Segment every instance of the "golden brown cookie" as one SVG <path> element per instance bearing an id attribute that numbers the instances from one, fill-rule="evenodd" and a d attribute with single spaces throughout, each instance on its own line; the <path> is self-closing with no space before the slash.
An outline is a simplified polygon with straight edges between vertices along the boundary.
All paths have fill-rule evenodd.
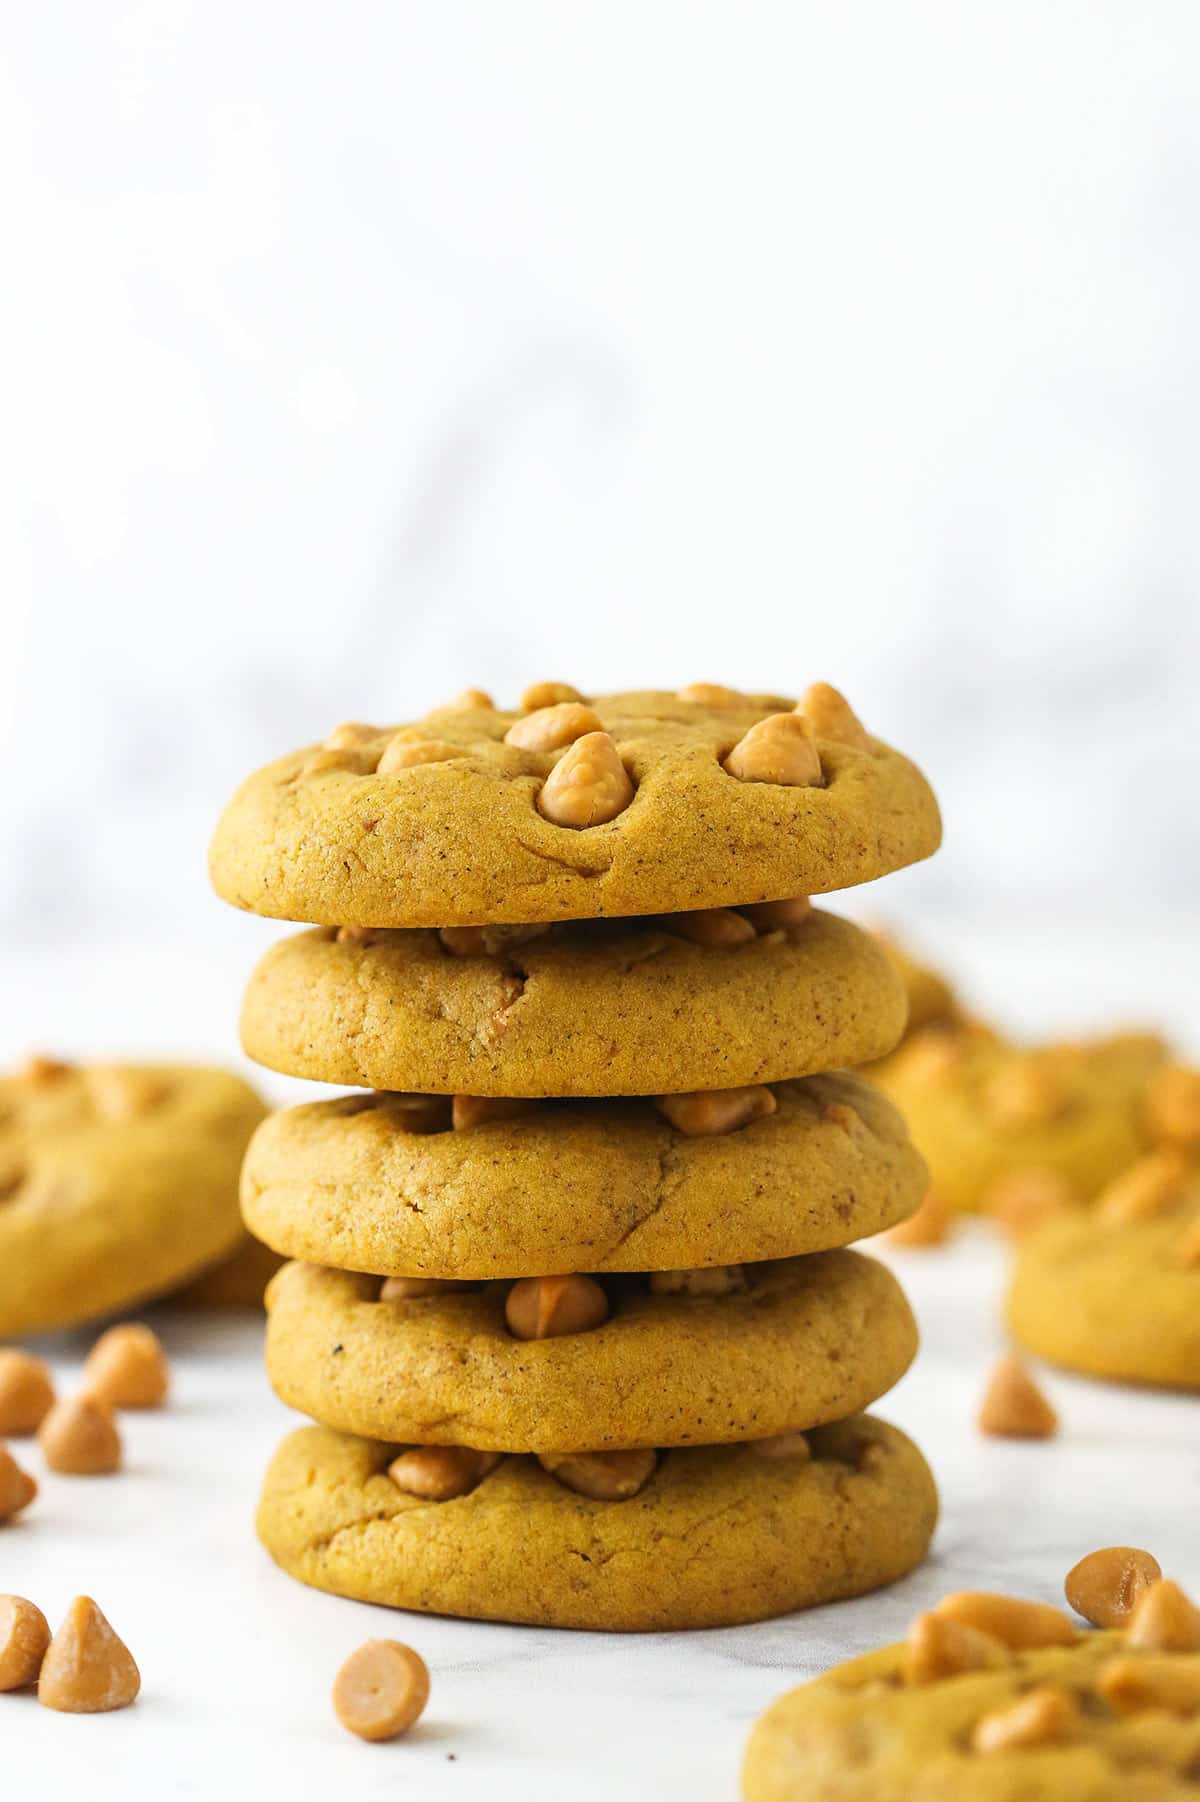
<path id="1" fill-rule="evenodd" d="M 1145 1651 L 1129 1645 L 1121 1631 L 1082 1633 L 1074 1644 L 999 1655 L 997 1664 L 923 1682 L 905 1680 L 906 1645 L 893 1645 L 835 1667 L 820 1678 L 783 1696 L 760 1718 L 750 1737 L 743 1773 L 744 1802 L 1184 1802 L 1200 1794 L 1200 1711 L 1165 1707 L 1160 1697 L 1200 1684 L 1200 1656 Z"/>
<path id="2" fill-rule="evenodd" d="M 867 1415 L 813 1432 L 811 1460 L 768 1458 L 748 1446 L 667 1451 L 641 1492 L 624 1501 L 597 1501 L 564 1487 L 532 1457 L 505 1457 L 470 1494 L 441 1503 L 405 1495 L 384 1473 L 397 1448 L 315 1427 L 297 1431 L 282 1443 L 268 1471 L 258 1514 L 258 1534 L 278 1564 L 305 1583 L 345 1596 L 425 1612 L 585 1629 L 635 1631 L 712 1627 L 753 1621 L 869 1591 L 902 1577 L 924 1557 L 936 1520 L 937 1498 L 932 1478 L 917 1449 L 897 1430 Z"/>
<path id="3" fill-rule="evenodd" d="M 266 916 L 334 925 L 405 927 L 579 919 L 682 911 L 834 890 L 866 882 L 933 853 L 941 839 L 937 805 L 921 773 L 906 759 L 809 695 L 805 715 L 765 732 L 785 741 L 776 756 L 759 723 L 793 708 L 789 698 L 720 692 L 689 699 L 665 691 L 598 696 L 567 718 L 454 702 L 406 729 L 341 727 L 325 743 L 281 758 L 243 783 L 218 825 L 209 860 L 213 884 L 225 900 Z"/>
<path id="4" fill-rule="evenodd" d="M 899 1381 L 916 1352 L 917 1334 L 910 1308 L 891 1272 L 874 1258 L 840 1251 L 742 1268 L 743 1289 L 717 1296 L 652 1293 L 645 1278 L 617 1278 L 606 1284 L 611 1315 L 592 1329 L 534 1341 L 514 1337 L 506 1322 L 507 1282 L 404 1300 L 380 1300 L 380 1279 L 293 1263 L 273 1280 L 268 1297 L 267 1366 L 275 1391 L 291 1406 L 341 1430 L 394 1441 L 463 1445 L 485 1450 L 566 1452 L 760 1439 L 844 1417 L 873 1401 Z"/>
<path id="5" fill-rule="evenodd" d="M 1142 1104 L 1148 1081 L 1167 1055 L 1162 1041 L 1151 1035 L 1121 1034 L 1077 1043 L 1018 1050 L 969 1025 L 963 1028 L 931 1027 L 917 1033 L 871 1075 L 904 1113 L 916 1144 L 929 1163 L 933 1186 L 946 1206 L 969 1210 L 987 1208 L 992 1191 L 1015 1172 L 1034 1170 L 1062 1176 L 1080 1200 L 1090 1200 L 1114 1175 L 1135 1160 L 1147 1141 Z"/>
<path id="6" fill-rule="evenodd" d="M 792 1256 L 847 1244 L 890 1226 L 916 1209 L 928 1176 L 892 1103 L 860 1079 L 844 1073 L 773 1085 L 776 1110 L 732 1132 L 695 1138 L 679 1132 L 649 1100 L 549 1102 L 513 1119 L 495 1119 L 452 1132 L 447 1101 L 381 1094 L 349 1096 L 281 1111 L 265 1122 L 253 1139 L 243 1170 L 242 1204 L 250 1230 L 287 1256 L 363 1272 L 477 1279 L 587 1271 L 651 1270 Z"/>
<path id="7" fill-rule="evenodd" d="M 242 1231 L 237 1205 L 238 1168 L 247 1141 L 267 1110 L 250 1086 L 226 1071 L 190 1066 L 75 1066 L 37 1058 L 20 1074 L 0 1081 L 0 1336 L 10 1337 L 85 1321 L 164 1293 L 235 1246 Z"/>
<path id="8" fill-rule="evenodd" d="M 183 1306 L 207 1309 L 260 1309 L 264 1307 L 266 1286 L 284 1262 L 281 1256 L 252 1237 L 245 1236 L 234 1253 L 193 1280 L 172 1299 Z"/>
<path id="9" fill-rule="evenodd" d="M 288 937 L 268 951 L 250 980 L 240 1023 L 244 1047 L 257 1061 L 288 1074 L 377 1088 L 495 1096 L 606 1096 L 739 1087 L 857 1063 L 891 1049 L 904 1025 L 904 993 L 886 956 L 871 935 L 829 913 L 813 911 L 797 929 L 757 935 L 742 915 L 732 915 L 750 936 L 733 946 L 693 943 L 666 921 L 560 926 L 492 955 L 455 955 L 434 931 L 374 932 L 351 938 L 323 928 Z"/>

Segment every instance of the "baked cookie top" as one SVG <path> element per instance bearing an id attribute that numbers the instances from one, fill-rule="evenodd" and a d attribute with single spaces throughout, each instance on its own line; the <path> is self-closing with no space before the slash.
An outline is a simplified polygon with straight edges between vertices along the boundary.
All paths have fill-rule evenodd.
<path id="1" fill-rule="evenodd" d="M 584 698 L 565 685 L 541 684 L 517 711 L 500 710 L 476 690 L 402 728 L 343 725 L 318 746 L 290 753 L 252 776 L 235 795 L 217 826 L 209 863 L 214 887 L 227 901 L 262 915 L 329 925 L 404 927 L 550 921 L 690 910 L 824 892 L 870 881 L 933 853 L 941 839 L 934 795 L 913 763 L 866 733 L 837 691 L 815 684 L 796 710 L 791 699 L 703 685 Z"/>
<path id="2" fill-rule="evenodd" d="M 250 1086 L 225 1070 L 173 1065 L 71 1065 L 39 1056 L 15 1076 L 0 1079 L 0 1337 L 71 1325 L 167 1290 L 233 1248 L 242 1233 L 237 1206 L 238 1169 L 247 1141 L 267 1110 Z"/>
<path id="3" fill-rule="evenodd" d="M 426 1612 L 592 1630 L 641 1631 L 713 1627 L 758 1620 L 866 1592 L 905 1575 L 925 1555 L 938 1511 L 933 1479 L 919 1452 L 901 1432 L 869 1415 L 813 1431 L 807 1457 L 767 1457 L 751 1446 L 674 1450 L 663 1453 L 637 1492 L 615 1501 L 576 1492 L 532 1457 L 505 1457 L 467 1493 L 441 1502 L 404 1493 L 386 1473 L 400 1448 L 312 1426 L 293 1433 L 281 1444 L 267 1473 L 258 1513 L 258 1534 L 278 1564 L 300 1580 L 336 1594 Z"/>
<path id="4" fill-rule="evenodd" d="M 904 1026 L 904 989 L 873 936 L 831 914 L 810 909 L 796 927 L 756 929 L 744 912 L 714 910 L 661 918 L 523 928 L 394 931 L 321 928 L 287 938 L 269 950 L 251 978 L 241 1016 L 242 1043 L 250 1056 L 276 1070 L 317 1080 L 386 1089 L 517 1097 L 643 1094 L 763 1083 L 857 1063 L 891 1049 Z"/>
<path id="5" fill-rule="evenodd" d="M 452 1129 L 454 1111 L 447 1099 L 384 1094 L 350 1096 L 280 1111 L 264 1122 L 251 1144 L 243 1169 L 242 1206 L 251 1231 L 289 1257 L 377 1274 L 476 1279 L 591 1271 L 636 1271 L 787 1257 L 848 1244 L 894 1225 L 918 1207 L 928 1175 L 893 1104 L 857 1077 L 843 1073 L 772 1085 L 770 1113 L 753 1091 L 743 1097 L 744 1125 L 733 1115 L 684 1114 L 685 1132 L 648 1100 L 549 1102 Z"/>
<path id="6" fill-rule="evenodd" d="M 285 1266 L 268 1289 L 267 1371 L 281 1400 L 327 1425 L 375 1438 L 509 1451 L 572 1452 L 760 1439 L 842 1418 L 881 1396 L 899 1380 L 915 1355 L 917 1335 L 911 1311 L 893 1275 L 879 1260 L 841 1251 L 729 1270 L 677 1273 L 683 1289 L 655 1293 L 654 1280 L 627 1277 L 594 1282 L 549 1277 L 537 1285 L 501 1283 L 388 1299 L 378 1279 L 296 1263 Z M 726 1292 L 709 1292 L 718 1275 Z"/>
<path id="7" fill-rule="evenodd" d="M 1181 1802 L 1200 1794 L 1200 1654 L 1143 1649 L 1120 1630 L 1071 1635 L 1064 1615 L 1062 1643 L 1021 1650 L 953 1635 L 948 1655 L 983 1660 L 982 1667 L 914 1680 L 910 1673 L 914 1639 L 847 1662 L 779 1699 L 756 1724 L 749 1743 L 743 1777 L 745 1802 L 989 1802 Z M 945 1602 L 923 1620 L 940 1617 Z"/>

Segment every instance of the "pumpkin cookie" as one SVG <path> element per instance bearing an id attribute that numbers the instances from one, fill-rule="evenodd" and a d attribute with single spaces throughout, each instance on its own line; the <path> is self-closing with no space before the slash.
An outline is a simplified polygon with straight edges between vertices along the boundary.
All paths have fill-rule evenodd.
<path id="1" fill-rule="evenodd" d="M 237 1205 L 238 1168 L 245 1145 L 267 1110 L 249 1085 L 225 1071 L 191 1066 L 76 1066 L 36 1057 L 17 1076 L 0 1080 L 0 1336 L 8 1337 L 75 1324 L 166 1292 L 234 1247 L 242 1231 Z"/>
<path id="2" fill-rule="evenodd" d="M 255 1134 L 243 1167 L 242 1206 L 250 1229 L 278 1251 L 310 1262 L 375 1273 L 477 1279 L 590 1271 L 654 1270 L 791 1256 L 841 1246 L 893 1225 L 916 1209 L 929 1179 L 890 1101 L 853 1075 L 842 1073 L 771 1086 L 775 1108 L 733 1131 L 689 1137 L 648 1100 L 547 1102 L 453 1131 L 448 1099 L 380 1094 L 348 1096 L 277 1112 Z"/>
<path id="3" fill-rule="evenodd" d="M 983 1030 L 969 1026 L 927 1027 L 870 1074 L 905 1114 L 915 1142 L 929 1163 L 933 1185 L 944 1205 L 959 1209 L 985 1209 L 998 1185 L 1015 1173 L 1034 1170 L 1060 1177 L 1081 1200 L 1090 1200 L 1111 1178 L 1138 1157 L 1146 1143 L 1144 1100 L 1148 1082 L 1167 1056 L 1163 1042 L 1152 1035 L 1127 1034 L 1025 1050 L 1006 1045 Z"/>
<path id="4" fill-rule="evenodd" d="M 758 934 L 745 916 L 731 910 L 659 921 L 549 927 L 535 936 L 476 950 L 476 934 L 414 930 L 342 934 L 323 928 L 293 936 L 270 949 L 252 976 L 242 1011 L 242 1045 L 255 1060 L 281 1072 L 340 1084 L 491 1096 L 608 1096 L 737 1087 L 857 1063 L 891 1049 L 904 1026 L 904 992 L 886 956 L 872 936 L 831 914 L 812 910 L 798 927 Z M 684 933 L 714 929 L 734 932 L 733 943 L 698 943 Z M 447 949 L 466 937 L 470 950 Z"/>
<path id="5" fill-rule="evenodd" d="M 666 1451 L 635 1493 L 622 1500 L 598 1500 L 569 1488 L 532 1457 L 505 1457 L 468 1493 L 444 1502 L 404 1493 L 386 1474 L 398 1448 L 316 1427 L 296 1431 L 282 1443 L 268 1471 L 258 1513 L 258 1534 L 278 1565 L 308 1584 L 340 1595 L 425 1612 L 594 1630 L 643 1631 L 735 1625 L 867 1592 L 905 1576 L 925 1555 L 936 1519 L 937 1495 L 925 1461 L 903 1434 L 870 1416 L 815 1430 L 809 1437 L 810 1457 L 770 1457 L 750 1445 Z"/>
<path id="6" fill-rule="evenodd" d="M 779 1699 L 754 1726 L 742 1772 L 744 1802 L 982 1802 L 1184 1802 L 1200 1792 L 1200 1655 L 1142 1649 L 1117 1630 L 1079 1634 L 1073 1642 L 1018 1650 L 962 1626 L 941 1644 L 932 1634 L 921 1645 L 919 1621 L 910 1640 L 849 1661 Z M 951 1674 L 936 1674 L 940 1661 L 960 1661 Z M 933 1669 L 923 1670 L 913 1659 L 929 1660 Z M 937 1621 L 940 1607 L 922 1621 Z"/>
<path id="7" fill-rule="evenodd" d="M 273 1386 L 286 1403 L 333 1427 L 376 1438 L 510 1451 L 567 1452 L 760 1439 L 844 1417 L 878 1398 L 901 1378 L 916 1352 L 916 1326 L 900 1287 L 882 1263 L 847 1250 L 717 1272 L 710 1270 L 669 1279 L 698 1286 L 702 1292 L 654 1293 L 649 1279 L 624 1278 L 585 1287 L 606 1314 L 597 1324 L 535 1340 L 513 1336 L 509 1283 L 395 1300 L 381 1299 L 380 1279 L 296 1263 L 279 1272 L 268 1293 L 267 1367 Z M 731 1292 L 708 1293 L 718 1278 Z"/>
<path id="8" fill-rule="evenodd" d="M 291 753 L 249 778 L 231 802 L 217 828 L 209 860 L 213 884 L 224 899 L 261 915 L 331 925 L 406 927 L 584 919 L 699 909 L 835 890 L 862 883 L 932 854 L 941 840 L 934 795 L 915 766 L 865 731 L 837 692 L 816 684 L 794 713 L 791 699 L 694 685 L 677 693 L 644 692 L 571 699 L 504 712 L 475 692 L 405 728 L 341 726 L 320 746 Z"/>

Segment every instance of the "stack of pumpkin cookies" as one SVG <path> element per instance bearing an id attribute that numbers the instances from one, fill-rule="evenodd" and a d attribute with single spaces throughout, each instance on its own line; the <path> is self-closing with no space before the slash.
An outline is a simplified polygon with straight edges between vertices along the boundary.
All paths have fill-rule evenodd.
<path id="1" fill-rule="evenodd" d="M 223 897 L 260 914 L 317 923 L 271 950 L 252 978 L 241 1023 L 246 1050 L 272 1069 L 367 1091 L 286 1110 L 259 1129 L 243 1169 L 243 1211 L 254 1234 L 291 1259 L 269 1289 L 268 1370 L 280 1397 L 322 1424 L 292 1433 L 271 1462 L 257 1520 L 263 1542 L 286 1571 L 327 1591 L 407 1608 L 583 1628 L 646 1629 L 735 1624 L 866 1591 L 908 1572 L 926 1552 L 937 1508 L 933 1480 L 914 1445 L 863 1409 L 898 1381 L 917 1347 L 911 1311 L 887 1268 L 844 1247 L 907 1218 L 921 1199 L 927 1175 L 891 1102 L 844 1068 L 885 1055 L 905 1026 L 904 988 L 877 941 L 806 897 L 880 876 L 935 850 L 940 831 L 935 799 L 915 766 L 867 734 L 838 692 L 818 684 L 799 702 L 710 686 L 594 698 L 543 683 L 507 712 L 476 690 L 403 729 L 348 725 L 250 778 L 225 812 L 212 849 L 212 878 Z"/>

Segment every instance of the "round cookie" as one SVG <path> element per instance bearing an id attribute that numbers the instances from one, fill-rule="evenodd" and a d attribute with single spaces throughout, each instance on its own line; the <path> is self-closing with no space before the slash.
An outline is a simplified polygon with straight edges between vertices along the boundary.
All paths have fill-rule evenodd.
<path id="1" fill-rule="evenodd" d="M 746 1290 L 715 1297 L 655 1294 L 631 1278 L 607 1284 L 612 1313 L 598 1328 L 536 1341 L 517 1339 L 505 1324 L 506 1283 L 401 1301 L 379 1300 L 379 1279 L 295 1263 L 278 1273 L 268 1292 L 267 1368 L 272 1385 L 284 1402 L 330 1426 L 374 1438 L 495 1450 L 558 1453 L 762 1439 L 842 1418 L 881 1396 L 900 1379 L 916 1352 L 917 1330 L 901 1288 L 882 1263 L 847 1250 L 745 1268 Z"/>
<path id="2" fill-rule="evenodd" d="M 869 1074 L 902 1110 L 915 1142 L 929 1163 L 933 1188 L 945 1206 L 967 1210 L 987 1208 L 990 1193 L 1002 1178 L 1030 1169 L 1061 1176 L 1081 1200 L 1091 1200 L 1112 1177 L 1136 1159 L 1147 1142 L 1142 1113 L 1146 1085 L 1167 1054 L 1162 1041 L 1150 1035 L 1127 1034 L 1027 1050 L 1016 1049 L 971 1025 L 927 1027 Z"/>
<path id="3" fill-rule="evenodd" d="M 647 1631 L 735 1625 L 867 1592 L 902 1577 L 924 1557 L 934 1528 L 938 1504 L 932 1476 L 916 1448 L 899 1431 L 869 1416 L 814 1431 L 811 1461 L 767 1459 L 747 1445 L 666 1452 L 646 1486 L 630 1500 L 596 1501 L 567 1489 L 530 1457 L 507 1457 L 468 1495 L 438 1504 L 405 1494 L 384 1474 L 396 1448 L 317 1427 L 299 1430 L 282 1443 L 268 1471 L 256 1521 L 260 1538 L 281 1568 L 310 1585 L 348 1597 L 426 1612 L 581 1629 Z"/>
<path id="4" fill-rule="evenodd" d="M 429 1104 L 390 1094 L 350 1096 L 279 1111 L 263 1123 L 252 1142 L 243 1167 L 241 1206 L 255 1235 L 290 1257 L 356 1271 L 452 1279 L 668 1269 L 796 1256 L 867 1238 L 911 1215 L 925 1192 L 929 1175 L 892 1103 L 858 1077 L 841 1073 L 773 1085 L 777 1110 L 733 1132 L 700 1138 L 682 1135 L 648 1100 L 549 1102 L 515 1119 L 495 1119 L 460 1131 L 429 1131 Z M 449 1106 L 443 1103 L 439 1119 L 449 1127 Z"/>
<path id="5" fill-rule="evenodd" d="M 247 1141 L 267 1110 L 249 1085 L 223 1070 L 186 1066 L 70 1066 L 34 1059 L 21 1076 L 0 1080 L 0 1337 L 13 1337 L 88 1320 L 166 1292 L 229 1251 L 243 1234 L 237 1203 L 238 1169 Z"/>
<path id="6" fill-rule="evenodd" d="M 267 952 L 251 979 L 242 1010 L 242 1042 L 249 1055 L 272 1069 L 317 1080 L 385 1089 L 495 1096 L 610 1096 L 739 1087 L 857 1063 L 890 1050 L 904 1027 L 904 991 L 886 955 L 870 934 L 828 913 L 814 911 L 791 932 L 773 931 L 730 947 L 692 943 L 658 921 L 556 927 L 497 956 L 453 956 L 434 931 L 384 931 L 351 938 L 320 928 L 285 939 Z"/>
<path id="7" fill-rule="evenodd" d="M 407 927 L 580 919 L 681 911 L 836 890 L 871 880 L 931 854 L 941 841 L 936 800 L 918 769 L 900 754 L 805 697 L 819 755 L 819 784 L 745 779 L 728 773 L 722 763 L 756 723 L 793 707 L 785 697 L 720 692 L 718 705 L 661 691 L 595 696 L 586 725 L 609 734 L 633 792 L 616 816 L 579 829 L 555 823 L 538 809 L 543 785 L 561 759 L 574 755 L 575 736 L 543 751 L 504 742 L 528 715 L 465 702 L 434 710 L 394 744 L 397 728 L 342 728 L 321 748 L 298 750 L 265 767 L 242 784 L 218 825 L 209 857 L 216 891 L 237 906 L 266 916 L 332 925 Z M 408 756 L 437 758 L 396 769 Z"/>
<path id="8" fill-rule="evenodd" d="M 1188 1199 L 1157 1217 L 1121 1224 L 1111 1224 L 1092 1214 L 1052 1221 L 1021 1243 L 1007 1306 L 1010 1329 L 1022 1345 L 1051 1362 L 1086 1375 L 1124 1382 L 1200 1391 L 1200 1179 L 1193 1179 Z"/>
<path id="9" fill-rule="evenodd" d="M 171 1299 L 181 1305 L 205 1309 L 261 1309 L 264 1305 L 266 1285 L 282 1266 L 283 1258 L 256 1239 L 246 1236 L 231 1256 L 203 1273 Z"/>
<path id="10" fill-rule="evenodd" d="M 918 1685 L 903 1680 L 905 1645 L 893 1645 L 842 1664 L 777 1700 L 753 1728 L 745 1758 L 742 1794 L 746 1802 L 1163 1802 L 1184 1802 L 1200 1793 L 1200 1715 L 1173 1715 L 1160 1708 L 1124 1715 L 1104 1700 L 1103 1673 L 1115 1660 L 1162 1661 L 1164 1655 L 1129 1648 L 1121 1631 L 1082 1633 L 1075 1644 L 1020 1652 L 998 1668 L 970 1671 Z M 1025 1693 L 1042 1684 L 1062 1686 L 1076 1701 L 1074 1729 L 1061 1740 L 985 1752 L 972 1749 L 972 1735 L 983 1716 L 1015 1705 Z"/>

